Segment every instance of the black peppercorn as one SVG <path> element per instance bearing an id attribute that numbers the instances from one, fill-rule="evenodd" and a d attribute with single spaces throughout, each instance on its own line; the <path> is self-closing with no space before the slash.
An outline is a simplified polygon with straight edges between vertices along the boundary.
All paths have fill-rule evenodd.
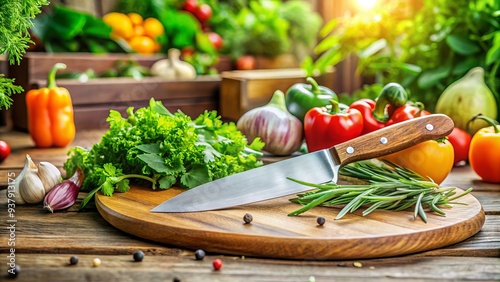
<path id="1" fill-rule="evenodd" d="M 253 216 L 251 214 L 247 213 L 246 213 L 243 218 L 244 222 L 247 224 L 251 223 L 253 219 Z"/>
<path id="2" fill-rule="evenodd" d="M 134 261 L 139 262 L 143 260 L 144 258 L 144 253 L 140 250 L 133 252 L 133 257 Z"/>
<path id="3" fill-rule="evenodd" d="M 78 262 L 78 257 L 76 256 L 71 256 L 69 261 L 70 263 L 70 265 L 76 265 Z"/>
<path id="4" fill-rule="evenodd" d="M 174 277 L 173 280 L 173 282 L 181 282 L 180 278 L 176 277 Z"/>
<path id="5" fill-rule="evenodd" d="M 203 250 L 199 249 L 195 251 L 195 256 L 196 260 L 202 260 L 205 256 L 205 252 Z"/>
<path id="6" fill-rule="evenodd" d="M 317 221 L 318 225 L 323 226 L 326 221 L 326 220 L 325 218 L 320 216 L 320 217 L 317 218 Z"/>

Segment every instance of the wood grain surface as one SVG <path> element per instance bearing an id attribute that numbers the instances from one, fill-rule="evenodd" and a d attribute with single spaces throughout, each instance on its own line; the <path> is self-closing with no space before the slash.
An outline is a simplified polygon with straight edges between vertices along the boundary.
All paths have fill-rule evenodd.
<path id="1" fill-rule="evenodd" d="M 285 197 L 224 210 L 193 213 L 151 213 L 150 209 L 183 191 L 175 188 L 167 190 L 154 191 L 144 187 L 132 187 L 130 191 L 125 193 L 116 193 L 110 198 L 101 194 L 96 195 L 97 209 L 103 218 L 118 229 L 141 238 L 194 250 L 199 249 L 226 254 L 273 258 L 319 260 L 342 259 L 359 259 L 389 257 L 414 253 L 440 248 L 465 240 L 478 232 L 484 224 L 485 216 L 482 206 L 474 196 L 468 194 L 459 201 L 468 205 L 457 205 L 445 210 L 446 217 L 428 213 L 428 223 L 413 218 L 413 212 L 376 211 L 365 217 L 361 216 L 361 211 L 349 214 L 340 220 L 333 220 L 340 209 L 328 207 L 318 207 L 298 216 L 286 216 L 300 206 L 290 203 Z M 245 213 L 251 213 L 254 220 L 249 224 L 245 224 L 243 220 Z M 316 220 L 319 215 L 326 218 L 325 226 L 318 226 Z"/>

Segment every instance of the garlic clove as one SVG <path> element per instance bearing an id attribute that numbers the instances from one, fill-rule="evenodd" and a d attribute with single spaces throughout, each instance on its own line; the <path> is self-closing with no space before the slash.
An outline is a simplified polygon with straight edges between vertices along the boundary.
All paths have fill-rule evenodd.
<path id="1" fill-rule="evenodd" d="M 45 193 L 47 193 L 55 186 L 61 182 L 61 174 L 59 170 L 56 166 L 49 162 L 40 162 L 38 166 L 38 175 L 42 182 L 44 187 Z"/>
<path id="2" fill-rule="evenodd" d="M 27 203 L 31 203 L 33 204 L 41 202 L 44 198 L 46 193 L 43 185 L 42 181 L 35 172 L 30 171 L 24 175 L 20 182 L 19 190 L 22 197 Z"/>
<path id="3" fill-rule="evenodd" d="M 29 155 L 26 155 L 25 167 L 23 168 L 24 173 L 19 181 L 19 187 L 18 187 L 20 195 L 26 203 L 38 203 L 42 201 L 45 195 L 45 191 L 41 179 L 37 176 L 38 168 Z"/>
<path id="4" fill-rule="evenodd" d="M 16 204 L 25 204 L 26 202 L 23 198 L 20 192 L 20 185 L 21 181 L 28 172 L 33 169 L 33 165 L 34 166 L 36 170 L 36 166 L 31 159 L 30 155 L 26 154 L 24 166 L 22 170 L 16 178 L 15 181 L 15 185 L 14 183 L 15 188 L 14 192 Z"/>
<path id="5" fill-rule="evenodd" d="M 21 195 L 19 188 L 21 181 L 28 171 L 31 159 L 30 155 L 26 154 L 26 157 L 24 161 L 24 165 L 23 169 L 17 176 L 15 180 L 14 178 L 14 196 L 17 204 L 19 205 L 26 204 L 26 202 Z M 8 194 L 8 189 L 7 192 Z"/>

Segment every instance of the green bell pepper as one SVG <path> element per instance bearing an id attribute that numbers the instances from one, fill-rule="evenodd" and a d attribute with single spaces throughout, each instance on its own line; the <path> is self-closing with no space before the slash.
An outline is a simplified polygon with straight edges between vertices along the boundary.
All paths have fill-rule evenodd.
<path id="1" fill-rule="evenodd" d="M 309 84 L 303 83 L 297 83 L 291 86 L 286 92 L 286 106 L 290 113 L 298 118 L 302 123 L 306 114 L 309 110 L 315 107 L 320 107 L 329 105 L 331 100 L 339 101 L 335 92 L 327 87 L 318 85 L 318 83 L 311 77 L 307 77 L 306 80 Z"/>

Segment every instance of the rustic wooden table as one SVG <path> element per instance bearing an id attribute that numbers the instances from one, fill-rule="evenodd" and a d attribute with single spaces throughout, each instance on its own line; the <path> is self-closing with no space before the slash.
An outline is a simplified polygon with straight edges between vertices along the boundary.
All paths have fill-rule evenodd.
<path id="1" fill-rule="evenodd" d="M 443 248 L 410 255 L 389 258 L 341 261 L 284 260 L 223 255 L 209 252 L 204 260 L 196 260 L 193 251 L 172 246 L 159 244 L 134 237 L 115 228 L 103 219 L 97 211 L 77 212 L 75 206 L 64 212 L 50 214 L 39 205 L 17 206 L 13 210 L 15 217 L 10 219 L 5 192 L 10 176 L 18 174 L 22 167 L 25 154 L 30 154 L 35 162 L 48 161 L 60 167 L 65 160 L 67 148 L 35 150 L 28 134 L 18 132 L 2 132 L 0 138 L 11 145 L 12 153 L 0 166 L 0 206 L 1 210 L 0 247 L 0 280 L 6 279 L 10 261 L 20 265 L 21 271 L 15 280 L 22 281 L 303 281 L 457 281 L 461 280 L 476 281 L 500 281 L 500 185 L 481 182 L 469 166 L 455 168 L 443 184 L 464 189 L 474 187 L 473 194 L 483 206 L 486 216 L 486 221 L 480 232 L 465 241 Z M 80 131 L 73 145 L 90 146 L 100 138 L 102 131 Z M 135 250 L 141 250 L 146 254 L 143 262 L 134 262 L 132 256 Z M 212 260 L 220 257 L 224 264 L 221 270 L 213 271 Z M 69 260 L 72 255 L 79 256 L 79 263 L 70 267 Z M 92 267 L 93 258 L 99 258 L 103 263 L 98 267 Z"/>

